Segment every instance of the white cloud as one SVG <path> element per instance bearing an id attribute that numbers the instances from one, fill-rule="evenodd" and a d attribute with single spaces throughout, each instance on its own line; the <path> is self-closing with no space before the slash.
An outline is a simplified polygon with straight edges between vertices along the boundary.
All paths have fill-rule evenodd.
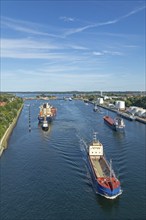
<path id="1" fill-rule="evenodd" d="M 120 56 L 123 55 L 121 52 L 115 51 L 109 51 L 105 50 L 104 49 L 103 54 L 116 55 Z"/>
<path id="2" fill-rule="evenodd" d="M 91 23 L 87 21 L 82 21 L 76 18 L 68 17 L 61 17 L 62 21 L 58 22 L 60 23 L 69 22 L 63 27 L 52 26 L 48 23 L 52 21 L 46 16 L 49 22 L 44 25 L 31 22 L 2 17 L 2 34 L 10 38 L 1 39 L 1 54 L 2 58 L 7 58 L 2 60 L 2 66 L 1 73 L 3 81 L 7 88 L 17 89 L 20 85 L 25 84 L 24 88 L 30 87 L 28 88 L 34 89 L 33 85 L 40 89 L 63 90 L 65 86 L 67 90 L 71 90 L 75 87 L 85 90 L 90 89 L 92 90 L 100 86 L 109 88 L 109 86 L 113 87 L 114 83 L 117 83 L 115 76 L 119 77 L 121 71 L 121 66 L 130 70 L 134 73 L 143 73 L 143 61 L 140 56 L 142 56 L 144 41 L 140 41 L 143 36 L 139 35 L 143 32 L 138 31 L 136 35 L 131 34 L 127 34 L 127 26 L 125 27 L 120 24 L 122 28 L 120 29 L 123 33 L 118 33 L 119 29 L 115 29 L 115 33 L 108 33 L 109 29 L 101 28 L 97 31 L 98 27 L 104 27 L 117 24 L 122 21 L 144 9 L 144 8 L 139 8 L 115 19 L 101 20 L 101 22 Z M 117 60 L 117 57 L 127 54 L 121 58 Z M 135 62 L 139 55 L 139 63 Z M 10 80 L 6 80 L 11 77 L 14 83 Z M 140 46 L 137 50 L 132 48 Z M 84 33 L 81 38 L 79 33 Z M 139 17 L 140 21 L 144 17 Z M 54 25 L 57 20 L 53 20 Z M 87 31 L 87 35 L 83 32 Z M 83 14 L 85 19 L 86 14 Z M 94 31 L 90 32 L 91 28 Z M 22 38 L 18 39 L 20 35 Z M 122 71 L 126 73 L 125 69 Z M 107 14 L 108 17 L 111 14 Z"/>
<path id="3" fill-rule="evenodd" d="M 66 22 L 72 22 L 76 20 L 75 18 L 63 16 L 58 19 L 65 21 Z"/>
<path id="4" fill-rule="evenodd" d="M 86 47 L 74 44 L 56 43 L 50 42 L 47 40 L 36 40 L 27 38 L 25 39 L 1 39 L 1 56 L 2 58 L 6 58 L 31 59 L 56 59 L 64 59 L 69 60 L 72 56 L 76 61 L 76 59 L 80 59 L 80 56 L 73 53 L 73 50 L 77 51 L 75 50 L 83 51 L 88 49 Z"/>
<path id="5" fill-rule="evenodd" d="M 98 56 L 100 56 L 104 54 L 102 52 L 98 52 L 94 51 L 93 54 L 93 55 Z"/>
<path id="6" fill-rule="evenodd" d="M 62 47 L 56 44 L 51 43 L 53 42 L 48 43 L 48 41 L 44 41 L 40 40 L 42 41 L 27 39 L 1 39 L 1 48 L 4 49 L 2 48 L 9 49 L 23 49 L 21 48 L 27 49 L 25 48 L 32 49 L 45 49 L 49 50 L 56 49 L 61 49 Z"/>
<path id="7" fill-rule="evenodd" d="M 64 37 L 60 34 L 58 34 L 59 29 L 57 26 L 56 30 L 54 27 L 50 27 L 42 25 L 39 24 L 26 21 L 16 20 L 11 18 L 5 17 L 1 17 L 1 28 L 6 27 L 13 30 L 21 32 L 28 34 L 37 35 L 45 36 L 56 38 L 62 38 Z M 48 33 L 48 28 L 52 30 L 53 31 L 58 32 L 54 34 L 55 33 Z M 41 31 L 39 30 L 44 30 L 44 29 L 47 31 Z"/>
<path id="8" fill-rule="evenodd" d="M 77 33 L 81 32 L 87 29 L 94 28 L 96 27 L 109 25 L 117 23 L 122 20 L 137 13 L 142 10 L 146 8 L 146 7 L 142 7 L 138 8 L 120 17 L 113 20 L 106 21 L 104 22 L 100 22 L 88 25 L 83 27 L 71 29 L 67 31 L 66 31 L 64 35 L 67 36 Z"/>
<path id="9" fill-rule="evenodd" d="M 135 14 L 142 10 L 146 8 L 146 6 L 142 6 L 144 7 L 140 7 L 134 10 L 133 10 L 125 15 L 122 16 L 118 19 L 121 20 Z"/>
<path id="10" fill-rule="evenodd" d="M 70 48 L 77 50 L 88 50 L 88 48 L 83 46 L 77 45 L 69 45 Z"/>
<path id="11" fill-rule="evenodd" d="M 67 60 L 65 61 L 72 59 L 72 57 L 68 56 L 64 53 L 51 53 L 44 51 L 40 52 L 42 51 L 27 49 L 29 50 L 24 50 L 18 49 L 20 50 L 14 49 L 15 50 L 11 49 L 3 49 L 2 48 L 1 53 L 2 58 L 7 58 L 24 59 L 46 59 L 51 60 L 49 59 L 53 60 L 51 59 L 58 60 Z"/>
<path id="12" fill-rule="evenodd" d="M 85 30 L 98 27 L 101 26 L 111 25 L 117 23 L 122 20 L 137 13 L 142 10 L 146 8 L 145 6 L 136 9 L 118 18 L 111 20 L 103 22 L 94 23 L 81 27 L 75 28 L 71 28 L 67 30 L 62 29 L 58 27 L 50 27 L 49 30 L 51 29 L 53 33 L 49 33 L 50 31 L 48 33 L 48 26 L 46 26 L 35 23 L 24 21 L 17 20 L 5 17 L 2 17 L 1 22 L 1 27 L 7 27 L 17 31 L 31 34 L 35 35 L 39 35 L 51 37 L 56 38 L 63 38 L 71 35 L 74 34 L 82 32 Z M 76 19 L 71 17 L 67 17 L 63 16 L 65 17 L 60 17 L 61 20 L 72 22 L 76 20 L 78 19 Z M 47 31 L 39 31 L 45 29 Z"/>
<path id="13" fill-rule="evenodd" d="M 87 29 L 92 28 L 98 26 L 95 24 L 90 24 L 92 25 L 88 25 L 83 27 L 77 28 L 73 28 L 66 31 L 65 31 L 64 35 L 65 37 L 76 33 L 79 33 Z"/>
<path id="14" fill-rule="evenodd" d="M 98 52 L 94 51 L 93 54 L 93 55 L 98 56 L 107 55 L 105 54 L 112 55 L 118 55 L 119 56 L 124 55 L 120 52 L 116 51 L 111 51 L 103 50 L 102 52 Z"/>

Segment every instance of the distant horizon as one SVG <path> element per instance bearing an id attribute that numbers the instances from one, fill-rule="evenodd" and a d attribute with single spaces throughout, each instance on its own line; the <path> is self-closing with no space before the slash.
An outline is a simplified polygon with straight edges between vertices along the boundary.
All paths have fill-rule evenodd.
<path id="1" fill-rule="evenodd" d="M 120 92 L 118 93 L 136 93 L 134 92 L 141 93 L 146 93 L 146 92 L 144 89 L 143 91 L 137 90 L 133 91 L 135 90 L 131 91 L 133 90 L 129 91 L 131 90 L 127 91 L 126 90 L 124 91 L 117 91 L 119 90 L 115 91 L 113 90 L 109 91 L 111 90 L 107 91 L 109 90 L 105 91 L 101 91 L 97 90 L 96 92 L 96 90 L 90 91 L 81 91 L 77 90 L 79 91 L 0 91 L 0 93 L 83 93 L 81 92 L 86 93 L 91 93 L 89 92 L 96 93 L 102 93 L 100 92 L 104 93 L 111 92 L 116 93 Z"/>

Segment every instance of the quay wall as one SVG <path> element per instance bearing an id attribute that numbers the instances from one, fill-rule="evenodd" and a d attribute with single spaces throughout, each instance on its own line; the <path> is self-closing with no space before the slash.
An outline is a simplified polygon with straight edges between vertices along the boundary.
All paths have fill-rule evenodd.
<path id="1" fill-rule="evenodd" d="M 117 110 L 109 108 L 109 107 L 102 105 L 96 104 L 96 105 L 100 107 L 108 110 L 116 113 L 119 112 Z M 141 118 L 137 116 L 135 116 L 135 120 L 144 124 L 146 124 L 146 119 L 145 118 Z M 94 104 L 96 103 L 89 101 L 87 102 L 89 103 Z M 127 115 L 128 117 L 128 114 Z"/>
<path id="2" fill-rule="evenodd" d="M 1 156 L 3 152 L 7 147 L 8 141 L 11 134 L 13 130 L 17 123 L 17 121 L 23 108 L 23 103 L 21 107 L 18 111 L 17 114 L 17 115 L 14 119 L 13 121 L 7 129 L 0 141 L 0 156 Z"/>

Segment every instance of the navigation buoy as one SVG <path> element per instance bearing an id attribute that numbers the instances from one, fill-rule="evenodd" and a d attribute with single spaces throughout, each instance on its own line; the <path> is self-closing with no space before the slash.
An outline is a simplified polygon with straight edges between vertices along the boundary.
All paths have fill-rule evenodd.
<path id="1" fill-rule="evenodd" d="M 29 125 L 29 133 L 31 130 L 31 125 Z"/>

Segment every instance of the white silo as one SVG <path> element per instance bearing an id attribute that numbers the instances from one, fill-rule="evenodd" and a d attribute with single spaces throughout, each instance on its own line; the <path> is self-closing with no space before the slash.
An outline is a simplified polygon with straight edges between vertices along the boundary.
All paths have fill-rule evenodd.
<path id="1" fill-rule="evenodd" d="M 104 103 L 103 98 L 97 98 L 97 103 L 99 104 L 103 104 Z"/>
<path id="2" fill-rule="evenodd" d="M 125 110 L 125 101 L 116 101 L 115 106 L 117 109 L 121 110 Z"/>

